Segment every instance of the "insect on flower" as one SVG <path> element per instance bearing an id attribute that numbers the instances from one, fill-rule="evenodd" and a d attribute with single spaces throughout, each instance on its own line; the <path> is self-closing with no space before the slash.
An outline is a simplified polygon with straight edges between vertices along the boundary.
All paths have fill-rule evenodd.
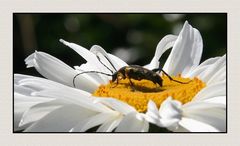
<path id="1" fill-rule="evenodd" d="M 178 83 L 185 84 L 190 83 L 188 82 L 183 82 L 175 80 L 163 70 L 160 64 L 160 62 L 158 68 L 150 70 L 145 68 L 138 65 L 133 65 L 125 66 L 121 68 L 118 70 L 114 67 L 113 63 L 106 57 L 104 56 L 108 61 L 113 68 L 114 68 L 115 72 L 114 72 L 107 66 L 101 61 L 100 57 L 96 55 L 96 56 L 100 63 L 108 69 L 112 74 L 96 71 L 87 71 L 76 74 L 73 79 L 73 85 L 75 88 L 75 81 L 76 77 L 82 74 L 87 73 L 97 73 L 109 76 L 112 76 L 112 82 L 115 82 L 116 80 L 116 86 L 113 87 L 116 87 L 121 79 L 128 79 L 132 89 L 135 91 L 133 81 L 132 83 L 131 79 L 134 79 L 139 81 L 144 79 L 153 82 L 154 84 L 158 84 L 161 88 L 163 80 L 158 72 L 162 71 L 170 80 Z"/>

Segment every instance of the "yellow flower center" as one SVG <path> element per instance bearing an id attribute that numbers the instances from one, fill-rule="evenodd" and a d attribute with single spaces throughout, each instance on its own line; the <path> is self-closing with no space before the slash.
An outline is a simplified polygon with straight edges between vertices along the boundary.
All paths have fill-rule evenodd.
<path id="1" fill-rule="evenodd" d="M 203 82 L 197 78 L 192 79 L 186 78 L 182 78 L 181 75 L 176 76 L 172 78 L 178 81 L 186 83 L 187 84 L 178 83 L 174 81 L 170 81 L 168 77 L 163 75 L 162 77 L 163 81 L 163 86 L 161 87 L 148 80 L 143 80 L 139 81 L 132 79 L 130 80 L 133 82 L 134 86 L 133 86 L 129 83 L 129 79 L 123 79 L 119 81 L 118 85 L 117 86 L 115 82 L 110 82 L 106 85 L 101 85 L 93 94 L 94 96 L 101 97 L 108 97 L 115 98 L 124 102 L 134 107 L 139 112 L 146 112 L 147 110 L 147 105 L 149 100 L 150 100 L 154 101 L 158 108 L 159 108 L 161 104 L 166 98 L 170 96 L 174 99 L 179 101 L 183 104 L 190 102 L 193 98 L 200 90 L 206 86 L 204 82 Z M 134 88 L 135 90 L 132 89 Z"/>

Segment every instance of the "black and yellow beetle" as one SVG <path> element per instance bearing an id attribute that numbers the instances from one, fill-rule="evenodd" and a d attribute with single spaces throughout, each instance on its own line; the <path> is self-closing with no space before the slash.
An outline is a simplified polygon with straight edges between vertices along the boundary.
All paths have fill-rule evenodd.
<path id="1" fill-rule="evenodd" d="M 155 84 L 162 86 L 162 78 L 155 72 L 151 70 L 149 70 L 140 66 L 136 65 L 128 65 L 130 66 L 125 66 L 121 68 L 116 72 L 112 75 L 112 82 L 113 82 L 117 81 L 117 85 L 118 84 L 118 80 L 124 79 L 128 78 L 131 85 L 132 87 L 133 85 L 131 79 L 134 79 L 139 81 L 143 79 L 151 81 Z"/>
<path id="2" fill-rule="evenodd" d="M 112 76 L 112 82 L 116 82 L 115 81 L 117 82 L 116 86 L 118 84 L 119 80 L 128 78 L 132 88 L 134 85 L 131 79 L 134 79 L 139 81 L 144 79 L 152 82 L 155 84 L 157 84 L 162 87 L 162 83 L 163 81 L 160 75 L 160 74 L 157 73 L 157 71 L 161 71 L 172 81 L 178 82 L 179 83 L 186 84 L 186 83 L 175 80 L 164 71 L 161 67 L 151 70 L 145 68 L 137 65 L 133 65 L 125 66 L 117 70 L 116 69 L 109 59 L 106 57 L 105 57 L 111 65 L 116 71 L 114 73 L 109 67 L 108 67 L 104 64 L 102 62 L 99 57 L 98 55 L 97 58 L 100 62 L 102 64 L 110 71 L 113 73 L 111 74 L 105 73 L 97 71 L 87 71 L 79 73 L 73 77 L 73 85 L 75 88 L 75 81 L 76 77 L 84 73 L 97 73 L 109 76 Z"/>

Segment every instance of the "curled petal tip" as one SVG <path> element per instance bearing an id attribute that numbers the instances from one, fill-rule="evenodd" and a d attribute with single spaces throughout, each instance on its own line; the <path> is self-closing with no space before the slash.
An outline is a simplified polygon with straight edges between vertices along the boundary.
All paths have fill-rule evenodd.
<path id="1" fill-rule="evenodd" d="M 64 44 L 68 43 L 64 40 L 62 39 L 61 39 L 59 39 L 60 42 Z"/>

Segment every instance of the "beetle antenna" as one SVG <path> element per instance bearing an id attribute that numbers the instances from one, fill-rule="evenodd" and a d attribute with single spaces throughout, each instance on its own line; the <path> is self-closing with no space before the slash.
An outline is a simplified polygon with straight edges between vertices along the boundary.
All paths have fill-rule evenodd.
<path id="1" fill-rule="evenodd" d="M 109 59 L 108 57 L 107 59 L 107 57 L 103 55 L 108 61 L 112 67 L 113 67 L 116 72 L 117 70 L 113 64 Z M 98 59 L 103 65 L 110 70 L 108 67 L 105 66 L 107 65 L 105 65 L 100 61 L 100 57 L 96 55 Z M 112 71 L 111 70 L 111 72 L 112 72 Z"/>
<path id="2" fill-rule="evenodd" d="M 75 75 L 73 79 L 73 86 L 76 87 L 75 85 L 75 81 L 76 77 L 82 74 L 87 73 L 98 73 L 109 76 L 113 76 L 110 74 L 109 74 L 97 71 L 84 71 L 86 72 L 82 72 Z"/>
<path id="3" fill-rule="evenodd" d="M 99 56 L 96 55 L 96 56 L 100 63 L 104 66 L 113 74 L 113 71 L 101 61 Z"/>

